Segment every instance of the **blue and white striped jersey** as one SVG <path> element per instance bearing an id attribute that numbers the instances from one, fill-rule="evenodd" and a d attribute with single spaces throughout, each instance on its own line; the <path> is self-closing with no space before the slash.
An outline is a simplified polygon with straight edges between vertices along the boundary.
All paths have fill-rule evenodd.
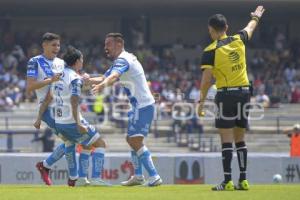
<path id="1" fill-rule="evenodd" d="M 54 74 L 54 73 L 58 73 L 62 71 L 64 69 L 64 65 L 65 65 L 63 60 L 59 58 L 55 58 L 52 60 L 47 59 L 47 58 L 42 55 L 39 55 L 32 58 L 28 61 L 27 70 L 27 77 L 35 78 L 37 81 L 41 81 L 47 78 L 51 78 Z M 39 104 L 43 102 L 50 88 L 50 85 L 39 89 L 35 90 Z"/>
<path id="2" fill-rule="evenodd" d="M 124 89 L 133 107 L 140 108 L 145 107 L 154 103 L 156 103 L 147 83 L 143 68 L 141 64 L 133 54 L 123 51 L 113 63 L 111 67 L 110 67 L 103 76 L 108 77 L 112 72 L 116 72 L 120 74 L 120 82 Z"/>
<path id="3" fill-rule="evenodd" d="M 78 74 L 72 69 L 68 67 L 67 66 L 64 70 L 60 80 L 54 83 L 53 83 L 51 88 L 54 99 L 54 106 L 55 114 L 54 112 L 55 118 L 55 123 L 62 124 L 70 124 L 75 123 L 72 112 L 71 97 L 72 96 L 80 96 L 81 94 L 81 90 L 83 83 L 81 76 Z M 82 118 L 81 114 L 79 118 Z M 79 110 L 78 111 L 80 114 Z"/>

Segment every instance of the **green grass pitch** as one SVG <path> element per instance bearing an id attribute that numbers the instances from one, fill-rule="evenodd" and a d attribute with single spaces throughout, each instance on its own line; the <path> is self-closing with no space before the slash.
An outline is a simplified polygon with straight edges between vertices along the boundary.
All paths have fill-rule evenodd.
<path id="1" fill-rule="evenodd" d="M 214 192 L 210 190 L 211 186 L 209 185 L 165 185 L 157 187 L 124 187 L 120 186 L 104 187 L 80 187 L 70 188 L 66 186 L 50 186 L 52 187 L 33 185 L 0 185 L 0 199 L 3 200 L 77 200 L 136 200 L 204 200 L 267 200 L 300 200 L 300 185 L 279 185 L 252 185 L 250 191 L 230 191 Z"/>

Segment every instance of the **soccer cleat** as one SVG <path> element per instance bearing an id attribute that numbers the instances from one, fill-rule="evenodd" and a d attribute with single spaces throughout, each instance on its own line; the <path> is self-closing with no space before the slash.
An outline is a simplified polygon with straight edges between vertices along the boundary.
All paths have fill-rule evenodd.
<path id="1" fill-rule="evenodd" d="M 106 182 L 99 178 L 94 178 L 90 179 L 90 185 L 93 186 L 113 186 L 111 184 Z"/>
<path id="2" fill-rule="evenodd" d="M 124 186 L 131 186 L 142 185 L 145 181 L 144 176 L 138 176 L 140 177 L 136 176 L 131 176 L 129 180 L 121 182 L 121 185 Z"/>
<path id="3" fill-rule="evenodd" d="M 157 176 L 150 177 L 147 182 L 144 183 L 143 186 L 154 187 L 152 186 L 157 186 L 161 185 L 163 181 L 162 180 L 159 175 L 155 175 Z"/>
<path id="4" fill-rule="evenodd" d="M 52 185 L 52 182 L 49 175 L 50 169 L 47 168 L 43 166 L 43 162 L 38 162 L 36 165 L 37 170 L 40 172 L 42 180 L 43 180 L 46 185 Z"/>
<path id="5" fill-rule="evenodd" d="M 73 187 L 77 184 L 76 183 L 77 179 L 73 180 L 69 178 L 68 181 L 68 186 Z"/>
<path id="6" fill-rule="evenodd" d="M 235 188 L 233 182 L 234 181 L 230 181 L 226 183 L 225 182 L 221 182 L 223 183 L 217 185 L 213 187 L 212 188 L 213 191 L 233 191 Z"/>
<path id="7" fill-rule="evenodd" d="M 243 180 L 239 182 L 238 185 L 235 186 L 235 190 L 249 190 L 250 187 L 248 181 L 247 180 Z"/>
<path id="8" fill-rule="evenodd" d="M 90 185 L 90 183 L 86 177 L 82 178 L 79 178 L 76 182 L 76 186 L 86 186 Z"/>

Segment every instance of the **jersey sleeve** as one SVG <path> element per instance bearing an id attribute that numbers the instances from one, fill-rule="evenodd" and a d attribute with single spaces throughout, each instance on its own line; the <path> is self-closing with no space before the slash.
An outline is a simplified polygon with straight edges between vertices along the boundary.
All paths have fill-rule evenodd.
<path id="1" fill-rule="evenodd" d="M 104 77 L 108 77 L 110 75 L 111 71 L 111 69 L 109 69 L 104 73 Z"/>
<path id="2" fill-rule="evenodd" d="M 215 50 L 213 49 L 214 50 L 205 51 L 203 52 L 201 64 L 201 69 L 212 69 L 214 66 L 215 54 Z"/>
<path id="3" fill-rule="evenodd" d="M 120 74 L 121 75 L 127 71 L 129 70 L 129 63 L 123 58 L 118 58 L 113 64 L 111 71 L 111 73 L 114 72 L 116 72 Z"/>
<path id="4" fill-rule="evenodd" d="M 37 78 L 38 74 L 38 63 L 36 59 L 32 58 L 28 61 L 27 66 L 27 77 L 33 78 Z"/>
<path id="5" fill-rule="evenodd" d="M 249 39 L 247 31 L 243 30 L 242 30 L 238 32 L 238 34 L 240 37 L 240 38 L 243 42 L 245 45 L 249 40 Z"/>
<path id="6" fill-rule="evenodd" d="M 81 94 L 81 89 L 83 85 L 83 81 L 80 79 L 74 79 L 71 83 L 71 95 L 74 96 L 80 96 Z"/>

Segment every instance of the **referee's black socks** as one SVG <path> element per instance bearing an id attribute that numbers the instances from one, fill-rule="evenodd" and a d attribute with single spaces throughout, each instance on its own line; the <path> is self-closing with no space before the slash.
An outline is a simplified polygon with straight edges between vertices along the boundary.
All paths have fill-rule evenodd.
<path id="1" fill-rule="evenodd" d="M 231 164 L 233 153 L 233 147 L 232 143 L 223 143 L 222 146 L 222 158 L 223 166 L 224 178 L 225 178 L 224 182 L 226 183 L 232 180 L 231 173 Z"/>
<path id="2" fill-rule="evenodd" d="M 240 175 L 239 179 L 240 183 L 241 181 L 246 179 L 247 167 L 247 149 L 246 145 L 244 141 L 243 141 L 235 144 L 237 153 L 238 162 L 240 171 Z"/>

